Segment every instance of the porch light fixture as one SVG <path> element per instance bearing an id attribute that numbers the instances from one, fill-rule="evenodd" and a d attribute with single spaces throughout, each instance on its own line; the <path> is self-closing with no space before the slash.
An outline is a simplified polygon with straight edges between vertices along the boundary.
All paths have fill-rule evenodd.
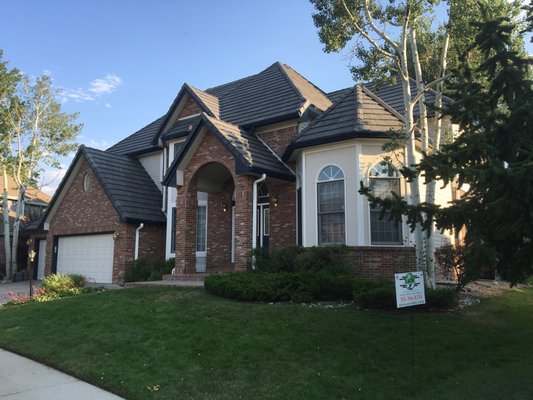
<path id="1" fill-rule="evenodd" d="M 272 201 L 273 207 L 277 207 L 278 205 L 278 199 L 275 195 L 272 199 Z"/>
<path id="2" fill-rule="evenodd" d="M 119 232 L 115 231 L 113 233 L 113 240 L 117 240 L 118 239 L 120 235 L 119 236 Z"/>
<path id="3" fill-rule="evenodd" d="M 227 210 L 227 206 L 225 202 L 224 201 L 221 205 L 222 210 L 225 214 L 226 213 L 228 209 Z"/>

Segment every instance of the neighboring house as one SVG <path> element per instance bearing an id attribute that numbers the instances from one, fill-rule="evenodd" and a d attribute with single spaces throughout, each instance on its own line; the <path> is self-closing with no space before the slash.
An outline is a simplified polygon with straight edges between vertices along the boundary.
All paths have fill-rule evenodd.
<path id="1" fill-rule="evenodd" d="M 31 223 L 39 219 L 44 213 L 52 197 L 42 192 L 36 188 L 29 186 L 25 193 L 24 212 L 21 218 L 21 230 L 19 236 L 19 244 L 17 254 L 17 260 L 19 267 L 26 268 L 26 258 L 27 254 L 26 243 L 28 236 L 24 229 Z M 15 183 L 12 177 L 8 176 L 8 201 L 10 228 L 10 235 L 12 236 L 12 230 L 15 219 L 19 192 Z M 4 236 L 3 213 L 3 197 L 0 203 L 0 214 L 2 221 L 0 224 L 0 276 L 5 275 L 5 257 Z"/>
<path id="2" fill-rule="evenodd" d="M 135 258 L 176 258 L 176 274 L 180 276 L 206 272 L 242 271 L 251 268 L 253 248 L 279 249 L 291 245 L 311 246 L 337 244 L 348 244 L 355 274 L 391 277 L 393 272 L 413 268 L 415 261 L 410 232 L 406 225 L 397 226 L 387 219 L 379 220 L 379 210 L 371 210 L 365 197 L 358 194 L 359 182 L 364 181 L 378 193 L 389 193 L 391 189 L 405 196 L 409 188 L 394 167 L 384 168 L 382 144 L 387 141 L 391 130 L 401 130 L 403 125 L 400 85 L 375 92 L 371 86 L 358 86 L 326 94 L 287 65 L 276 63 L 257 74 L 203 91 L 185 83 L 166 114 L 105 151 L 81 146 L 39 227 L 42 239 L 46 238 L 46 272 L 80 272 L 95 281 L 121 283 L 126 269 Z M 451 200 L 450 188 L 439 193 L 441 203 Z"/>

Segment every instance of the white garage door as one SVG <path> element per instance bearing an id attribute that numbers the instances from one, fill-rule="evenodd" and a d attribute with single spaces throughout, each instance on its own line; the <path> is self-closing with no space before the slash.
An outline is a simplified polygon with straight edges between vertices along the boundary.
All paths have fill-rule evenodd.
<path id="1" fill-rule="evenodd" d="M 74 273 L 84 275 L 90 282 L 105 283 L 111 283 L 113 266 L 114 244 L 112 234 L 106 234 L 102 235 L 96 235 L 60 237 L 58 241 L 57 274 L 65 274 Z"/>

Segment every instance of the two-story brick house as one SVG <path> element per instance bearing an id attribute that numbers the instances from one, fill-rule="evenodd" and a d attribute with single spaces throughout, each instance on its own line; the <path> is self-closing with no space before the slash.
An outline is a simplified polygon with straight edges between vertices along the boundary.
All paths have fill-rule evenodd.
<path id="1" fill-rule="evenodd" d="M 176 258 L 176 275 L 209 272 L 241 271 L 251 268 L 253 249 L 260 247 L 275 249 L 298 244 L 304 246 L 343 244 L 350 246 L 355 274 L 389 277 L 393 271 L 413 267 L 414 256 L 409 229 L 386 219 L 379 220 L 379 211 L 370 209 L 366 198 L 358 194 L 359 182 L 364 181 L 380 193 L 397 192 L 408 195 L 408 187 L 393 166 L 384 168 L 381 162 L 386 155 L 381 148 L 391 131 L 403 129 L 401 86 L 387 87 L 376 92 L 372 86 L 359 85 L 327 94 L 285 64 L 276 63 L 257 74 L 206 90 L 199 90 L 185 83 L 166 114 L 105 151 L 81 147 L 54 197 L 41 226 L 40 238 L 46 241 L 46 272 L 79 272 L 96 281 L 122 283 L 126 267 L 136 258 Z M 452 198 L 450 189 L 439 192 L 442 203 Z"/>

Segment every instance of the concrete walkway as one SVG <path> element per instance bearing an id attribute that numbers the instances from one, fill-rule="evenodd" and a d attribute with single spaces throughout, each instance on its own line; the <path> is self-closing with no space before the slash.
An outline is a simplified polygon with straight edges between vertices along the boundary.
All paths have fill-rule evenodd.
<path id="1" fill-rule="evenodd" d="M 97 400 L 119 400 L 122 398 L 68 375 L 13 353 L 0 349 L 0 400 L 7 400 Z"/>
<path id="2" fill-rule="evenodd" d="M 155 281 L 133 282 L 129 282 L 125 283 L 124 287 L 138 287 L 160 286 L 183 287 L 204 287 L 204 281 L 178 280 L 162 280 L 160 281 Z"/>

